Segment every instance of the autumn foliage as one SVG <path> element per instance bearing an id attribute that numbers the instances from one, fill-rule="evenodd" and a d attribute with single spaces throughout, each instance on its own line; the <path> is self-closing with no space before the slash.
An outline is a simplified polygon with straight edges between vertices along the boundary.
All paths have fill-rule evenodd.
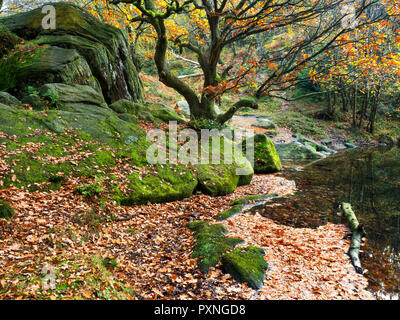
<path id="1" fill-rule="evenodd" d="M 232 0 L 214 1 L 202 0 L 170 1 L 160 0 L 136 1 L 132 0 L 118 1 L 97 0 L 93 1 L 75 0 L 95 16 L 110 24 L 127 31 L 132 42 L 145 48 L 145 56 L 154 58 L 161 82 L 175 90 L 187 100 L 194 118 L 211 118 L 224 122 L 244 105 L 240 101 L 225 114 L 217 118 L 213 105 L 227 92 L 250 95 L 258 99 L 266 95 L 281 97 L 283 93 L 304 80 L 304 72 L 328 94 L 329 102 L 328 113 L 334 113 L 331 92 L 340 96 L 346 111 L 355 99 L 348 93 L 355 90 L 354 96 L 367 94 L 372 117 L 380 94 L 398 90 L 400 33 L 398 27 L 399 1 L 302 1 L 246 1 Z M 203 89 L 197 93 L 169 71 L 167 62 L 171 52 L 178 53 L 188 52 L 195 55 L 204 74 Z M 369 106 L 353 106 L 353 124 L 361 125 L 363 115 L 357 117 L 356 112 L 365 113 Z M 369 123 L 369 130 L 373 132 L 373 123 Z M 222 56 L 228 61 L 222 62 Z"/>

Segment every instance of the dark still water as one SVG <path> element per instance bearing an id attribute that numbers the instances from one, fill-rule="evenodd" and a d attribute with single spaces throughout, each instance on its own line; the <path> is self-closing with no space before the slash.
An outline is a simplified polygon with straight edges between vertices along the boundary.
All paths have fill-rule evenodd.
<path id="1" fill-rule="evenodd" d="M 274 203 L 280 203 L 278 207 L 265 207 L 261 213 L 265 216 L 272 218 L 280 223 L 296 227 L 317 227 L 328 222 L 339 223 L 345 223 L 338 214 L 340 202 L 350 202 L 361 224 L 363 224 L 367 233 L 367 241 L 360 256 L 363 268 L 368 270 L 366 274 L 370 284 L 369 288 L 378 299 L 400 299 L 400 149 L 373 149 L 357 149 L 341 153 L 320 161 L 306 165 L 299 171 L 286 170 L 284 176 L 291 180 L 295 180 L 299 191 L 293 196 L 287 199 L 277 199 Z M 285 163 L 286 168 L 293 167 L 293 163 Z"/>

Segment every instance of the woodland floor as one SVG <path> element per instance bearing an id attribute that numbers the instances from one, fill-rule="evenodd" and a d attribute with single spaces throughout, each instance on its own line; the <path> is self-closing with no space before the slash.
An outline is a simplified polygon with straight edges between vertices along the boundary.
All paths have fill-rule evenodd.
<path id="1" fill-rule="evenodd" d="M 101 198 L 89 199 L 73 191 L 83 182 L 78 179 L 70 179 L 59 191 L 31 193 L 21 189 L 0 190 L 0 198 L 13 204 L 16 214 L 12 220 L 0 219 L 0 299 L 263 299 L 373 299 L 373 295 L 366 291 L 367 279 L 356 273 L 347 254 L 350 243 L 342 238 L 348 231 L 344 225 L 328 224 L 317 229 L 298 229 L 277 224 L 272 220 L 257 214 L 241 213 L 222 223 L 230 230 L 228 235 L 245 239 L 244 245 L 254 245 L 264 248 L 270 269 L 266 273 L 263 288 L 258 292 L 236 282 L 217 267 L 211 268 L 209 274 L 203 276 L 197 268 L 197 261 L 191 257 L 194 241 L 192 233 L 186 226 L 190 221 L 203 220 L 215 222 L 219 213 L 229 208 L 232 201 L 245 195 L 278 193 L 281 197 L 295 192 L 294 182 L 285 180 L 279 174 L 269 175 L 256 175 L 250 185 L 239 187 L 234 193 L 227 196 L 214 198 L 201 194 L 197 194 L 186 200 L 163 204 L 153 204 L 131 207 L 119 207 L 112 201 L 100 204 Z M 146 97 L 151 102 L 166 102 L 172 107 L 178 98 L 160 86 L 153 92 L 163 92 L 162 96 Z M 293 141 L 293 128 L 281 126 L 273 140 L 279 143 Z M 252 119 L 239 117 L 234 125 L 254 129 Z M 55 284 L 48 290 L 43 290 L 43 279 L 55 273 Z M 277 112 L 287 113 L 287 106 Z M 147 129 L 152 128 L 147 122 L 142 126 Z"/>
<path id="2" fill-rule="evenodd" d="M 253 244 L 264 248 L 266 252 L 265 258 L 271 268 L 266 274 L 263 288 L 257 292 L 223 274 L 218 268 L 212 268 L 208 275 L 202 275 L 196 267 L 196 261 L 190 257 L 194 242 L 191 231 L 185 227 L 188 222 L 201 219 L 215 222 L 218 214 L 229 207 L 229 203 L 235 199 L 250 194 L 266 194 L 277 193 L 281 196 L 291 194 L 295 189 L 294 182 L 288 181 L 278 175 L 255 175 L 251 185 L 240 187 L 231 195 L 213 198 L 202 194 L 194 195 L 189 199 L 165 204 L 152 204 L 133 207 L 117 207 L 107 203 L 108 212 L 114 218 L 106 221 L 100 217 L 94 218 L 88 214 L 93 206 L 86 198 L 73 192 L 78 181 L 71 180 L 59 191 L 48 193 L 37 192 L 31 193 L 16 189 L 1 191 L 0 197 L 13 203 L 18 214 L 10 221 L 0 219 L 0 299 L 190 299 L 373 299 L 372 295 L 366 291 L 367 279 L 356 273 L 346 253 L 350 242 L 342 239 L 347 231 L 345 226 L 329 224 L 317 229 L 297 229 L 276 224 L 272 220 L 258 215 L 240 214 L 224 222 L 231 235 L 246 240 L 245 245 Z M 42 281 L 48 270 L 54 270 L 56 277 L 55 288 L 43 291 Z"/>

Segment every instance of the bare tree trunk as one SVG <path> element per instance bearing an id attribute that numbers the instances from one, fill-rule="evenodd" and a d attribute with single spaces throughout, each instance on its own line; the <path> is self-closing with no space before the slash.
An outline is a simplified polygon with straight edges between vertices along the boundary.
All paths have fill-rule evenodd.
<path id="1" fill-rule="evenodd" d="M 352 110 L 353 117 L 352 122 L 352 126 L 355 127 L 356 127 L 356 120 L 357 104 L 357 94 L 358 94 L 357 90 L 357 86 L 355 86 L 354 91 L 353 103 Z"/>
<path id="2" fill-rule="evenodd" d="M 327 93 L 327 105 L 326 116 L 331 119 L 333 116 L 333 111 L 332 96 L 330 91 L 328 92 Z"/>
<path id="3" fill-rule="evenodd" d="M 364 96 L 364 100 L 362 106 L 362 110 L 360 116 L 360 118 L 358 126 L 361 130 L 363 124 L 363 120 L 366 114 L 369 104 L 370 95 L 370 91 L 368 90 L 366 94 Z"/>
<path id="4" fill-rule="evenodd" d="M 348 110 L 348 107 L 346 94 L 342 91 L 341 92 L 342 107 L 342 111 L 345 112 L 349 111 Z"/>
<path id="5" fill-rule="evenodd" d="M 341 97 L 342 107 L 342 111 L 344 112 L 348 112 L 348 101 L 346 92 L 346 88 L 345 87 L 342 83 L 342 80 L 339 85 L 339 89 Z"/>
<path id="6" fill-rule="evenodd" d="M 379 98 L 379 92 L 377 92 L 373 100 L 373 102 L 371 106 L 370 116 L 368 128 L 369 133 L 373 134 L 375 130 L 375 123 L 377 111 Z"/>

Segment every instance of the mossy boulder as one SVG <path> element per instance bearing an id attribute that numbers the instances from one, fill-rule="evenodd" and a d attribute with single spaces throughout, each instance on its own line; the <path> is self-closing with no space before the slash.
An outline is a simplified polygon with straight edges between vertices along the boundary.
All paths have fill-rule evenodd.
<path id="1" fill-rule="evenodd" d="M 307 138 L 300 135 L 298 135 L 298 141 L 306 145 L 310 145 L 312 147 L 318 152 L 329 154 L 333 154 L 337 152 L 329 148 L 323 143 L 319 143 L 313 140 Z M 331 142 L 332 144 L 332 141 Z"/>
<path id="2" fill-rule="evenodd" d="M 81 110 L 82 106 L 92 106 L 100 108 L 107 108 L 107 105 L 101 91 L 95 90 L 91 86 L 75 84 L 70 85 L 62 83 L 48 83 L 50 84 L 45 84 L 39 88 L 39 92 L 41 96 L 52 94 L 54 95 L 55 103 L 55 107 L 61 110 L 73 112 L 87 112 L 85 107 Z"/>
<path id="3" fill-rule="evenodd" d="M 67 70 L 60 69 L 61 74 L 56 73 L 54 67 L 50 68 L 51 73 L 55 79 L 49 79 L 49 68 L 45 68 L 41 62 L 46 62 L 46 55 L 42 54 L 32 65 L 29 70 L 40 70 L 43 75 L 36 75 L 26 79 L 29 85 L 33 85 L 45 76 L 45 80 L 40 83 L 60 82 L 91 85 L 95 83 L 102 91 L 106 101 L 109 104 L 122 99 L 137 101 L 143 101 L 143 89 L 135 62 L 133 49 L 129 46 L 126 35 L 119 29 L 101 22 L 84 10 L 77 6 L 60 2 L 51 4 L 56 8 L 56 18 L 57 28 L 54 30 L 42 28 L 42 6 L 34 10 L 0 18 L 0 23 L 4 24 L 10 31 L 25 40 L 34 40 L 31 42 L 40 48 L 49 48 L 47 52 L 49 53 L 47 61 L 54 65 L 62 58 L 71 57 L 76 55 L 80 57 L 69 61 L 68 69 L 70 74 L 69 82 L 58 80 L 66 76 Z M 11 83 L 11 88 L 19 83 Z M 81 77 L 77 76 L 81 72 Z"/>
<path id="4" fill-rule="evenodd" d="M 263 249 L 253 246 L 248 247 L 235 249 L 235 250 L 222 256 L 222 267 L 225 272 L 230 274 L 238 281 L 245 283 L 250 287 L 257 290 L 263 286 L 263 281 L 265 277 L 265 271 L 268 270 L 268 265 L 264 258 L 265 253 Z"/>
<path id="5" fill-rule="evenodd" d="M 169 107 L 159 103 L 138 103 L 134 105 L 134 113 L 138 116 L 139 120 L 148 121 L 155 123 L 167 122 L 172 121 L 180 122 L 184 122 L 183 118 L 178 115 L 173 109 Z"/>
<path id="6" fill-rule="evenodd" d="M 249 139 L 245 140 L 243 144 L 243 151 L 246 151 L 246 155 L 254 155 L 254 172 L 256 173 L 265 174 L 278 172 L 282 170 L 281 162 L 274 144 L 266 135 L 262 134 L 258 134 L 253 137 L 254 141 L 254 145 L 251 144 Z"/>
<path id="7" fill-rule="evenodd" d="M 254 173 L 251 163 L 242 155 L 241 151 L 235 152 L 235 142 L 222 136 L 211 138 L 210 136 L 209 145 L 209 155 L 208 164 L 198 164 L 194 165 L 194 169 L 199 182 L 198 188 L 203 192 L 212 196 L 222 196 L 233 192 L 238 186 L 250 184 Z M 219 150 L 216 146 L 218 146 L 218 142 L 214 145 L 215 139 L 219 139 Z M 201 150 L 199 150 L 199 154 L 201 154 Z"/>
<path id="8" fill-rule="evenodd" d="M 244 157 L 240 160 L 241 161 L 236 162 L 237 170 L 241 170 L 237 172 L 239 176 L 238 186 L 242 186 L 251 184 L 254 174 L 254 170 L 249 160 Z"/>
<path id="9" fill-rule="evenodd" d="M 0 82 L 0 90 L 7 91 L 21 98 L 26 95 L 28 86 L 39 87 L 44 84 L 56 82 L 70 84 L 75 84 L 88 85 L 95 89 L 100 90 L 100 86 L 94 77 L 86 60 L 78 54 L 77 50 L 66 49 L 59 47 L 52 47 L 48 46 L 38 47 L 31 42 L 27 42 L 12 54 L 0 63 L 0 73 L 5 75 Z"/>
<path id="10" fill-rule="evenodd" d="M 240 150 L 240 145 L 226 137 L 223 139 L 224 145 L 224 151 L 223 156 L 225 162 L 225 144 L 230 147 L 230 150 L 233 150 L 231 156 L 233 160 L 231 166 L 235 168 L 236 175 L 240 177 L 237 186 L 242 186 L 251 184 L 251 182 L 255 172 L 251 163 L 243 154 Z M 237 149 L 235 153 L 235 148 Z"/>
<path id="11" fill-rule="evenodd" d="M 112 110 L 119 114 L 131 114 L 136 116 L 139 120 L 148 121 L 154 123 L 159 123 L 172 121 L 183 122 L 184 120 L 171 108 L 162 104 L 158 103 L 135 103 L 131 101 L 124 99 L 118 100 L 120 101 L 115 102 L 109 106 Z"/>
<path id="12" fill-rule="evenodd" d="M 321 153 L 316 151 L 316 150 L 313 146 L 300 143 L 301 142 L 291 142 L 293 143 L 283 144 L 278 146 L 277 150 L 280 157 L 280 158 L 285 159 L 320 159 L 325 157 L 325 155 Z"/>
<path id="13" fill-rule="evenodd" d="M 120 197 L 120 204 L 128 206 L 138 204 L 170 202 L 190 197 L 197 186 L 197 180 L 192 171 L 177 165 L 170 166 L 157 165 L 155 166 L 148 167 L 149 172 L 143 176 L 136 172 L 132 173 L 128 178 L 129 180 L 128 184 L 129 194 L 127 197 Z"/>
<path id="14" fill-rule="evenodd" d="M 135 112 L 136 108 L 135 105 L 137 105 L 133 102 L 125 99 L 122 99 L 115 102 L 109 106 L 113 111 L 120 114 L 129 113 Z"/>
<path id="15" fill-rule="evenodd" d="M 243 242 L 242 239 L 226 237 L 227 230 L 222 224 L 214 224 L 204 221 L 197 221 L 189 223 L 188 227 L 194 234 L 196 244 L 192 256 L 197 259 L 199 268 L 202 273 L 207 273 L 210 267 L 216 266 L 220 260 L 221 256 L 228 251 L 233 249 L 238 244 Z"/>
<path id="16" fill-rule="evenodd" d="M 180 122 L 184 122 L 184 120 L 171 108 L 162 104 L 156 103 L 146 103 L 145 105 L 149 110 L 154 119 L 164 122 L 175 121 Z"/>
<path id="17" fill-rule="evenodd" d="M 274 122 L 271 120 L 264 118 L 259 118 L 253 126 L 255 127 L 262 128 L 268 130 L 272 130 L 277 129 L 277 128 Z"/>
<path id="18" fill-rule="evenodd" d="M 15 97 L 10 94 L 6 92 L 0 92 L 0 103 L 5 105 L 17 108 L 19 108 L 22 106 L 22 102 Z"/>
<path id="19" fill-rule="evenodd" d="M 2 200 L 0 200 L 0 218 L 10 219 L 11 218 L 14 216 L 15 212 L 11 205 L 7 202 Z"/>
<path id="20" fill-rule="evenodd" d="M 210 164 L 199 164 L 195 166 L 195 171 L 199 184 L 197 188 L 206 194 L 213 196 L 222 196 L 233 192 L 237 188 L 240 177 L 236 173 L 236 167 L 231 165 L 220 164 L 216 165 Z"/>
<path id="21" fill-rule="evenodd" d="M 108 109 L 99 108 L 98 106 L 82 104 L 80 105 L 77 104 L 74 111 L 51 110 L 47 112 L 47 116 L 38 118 L 38 122 L 47 129 L 56 132 L 64 132 L 67 130 L 73 130 L 82 132 L 87 134 L 95 141 L 111 145 L 116 144 L 124 144 L 128 148 L 137 144 L 140 139 L 144 139 L 145 133 L 137 123 L 127 122 L 121 119 Z"/>
<path id="22" fill-rule="evenodd" d="M 68 178 L 73 176 L 104 179 L 109 181 L 107 190 L 117 202 L 127 205 L 140 204 L 150 202 L 156 203 L 183 199 L 189 197 L 197 186 L 197 180 L 191 170 L 179 165 L 173 166 L 149 165 L 146 160 L 146 151 L 149 144 L 146 140 L 146 134 L 140 127 L 137 122 L 127 122 L 117 117 L 111 109 L 95 107 L 98 111 L 90 110 L 86 112 L 81 108 L 79 113 L 59 110 L 48 110 L 45 114 L 41 112 L 17 109 L 0 104 L 0 131 L 17 139 L 0 138 L 0 142 L 6 144 L 7 155 L 2 158 L 13 171 L 9 170 L 0 177 L 5 188 L 11 186 L 22 187 L 32 190 L 58 188 L 65 179 L 53 179 L 57 176 Z M 118 161 L 123 161 L 131 168 L 124 181 L 120 181 L 112 172 Z"/>
<path id="23" fill-rule="evenodd" d="M 31 106 L 33 110 L 45 110 L 47 107 L 46 103 L 37 95 L 35 94 L 31 94 L 27 96 L 25 96 L 22 100 L 22 102 L 23 104 Z"/>

